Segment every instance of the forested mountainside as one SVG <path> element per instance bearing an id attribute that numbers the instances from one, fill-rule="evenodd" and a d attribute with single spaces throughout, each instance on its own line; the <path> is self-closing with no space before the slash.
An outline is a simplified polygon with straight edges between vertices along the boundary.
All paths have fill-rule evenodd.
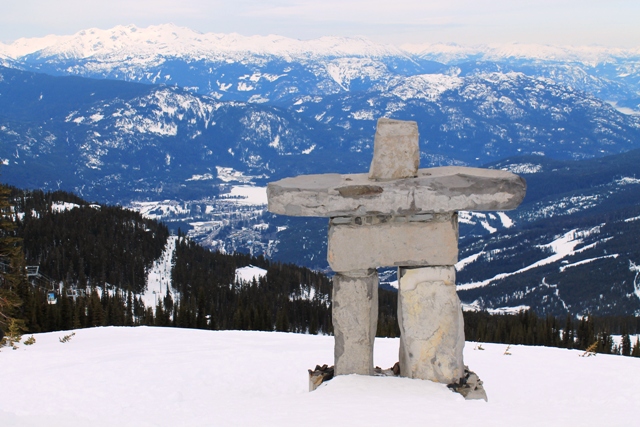
<path id="1" fill-rule="evenodd" d="M 146 275 L 154 260 L 161 255 L 169 234 L 167 227 L 159 222 L 147 219 L 136 213 L 117 206 L 90 204 L 75 195 L 61 191 L 50 193 L 13 189 L 12 196 L 17 216 L 18 234 L 22 239 L 26 259 L 29 265 L 38 265 L 43 274 L 56 281 L 63 281 L 68 286 L 77 286 L 81 288 L 110 286 L 137 294 L 143 293 L 146 285 Z"/>
<path id="2" fill-rule="evenodd" d="M 126 326 L 149 325 L 212 329 L 271 330 L 331 334 L 331 287 L 329 277 L 299 266 L 271 262 L 263 258 L 237 253 L 230 255 L 210 251 L 185 238 L 184 234 L 170 237 L 165 225 L 123 208 L 88 203 L 75 195 L 61 191 L 50 193 L 12 189 L 9 198 L 15 208 L 10 213 L 16 226 L 13 235 L 21 239 L 27 263 L 27 278 L 13 289 L 22 302 L 13 314 L 29 333 L 108 325 Z M 631 346 L 628 334 L 640 331 L 638 318 L 627 316 L 603 318 L 587 316 L 578 321 L 569 315 L 564 322 L 552 316 L 538 317 L 532 310 L 515 314 L 494 314 L 472 311 L 465 313 L 465 332 L 469 340 L 518 344 L 531 344 L 585 349 L 593 345 L 596 352 L 640 356 L 640 345 Z M 146 305 L 141 294 L 148 293 L 147 283 L 151 266 L 167 248 L 168 239 L 176 239 L 175 249 L 171 255 L 170 288 L 163 294 L 159 293 L 155 305 Z M 399 336 L 396 314 L 397 295 L 393 290 L 380 289 L 378 336 Z M 264 274 L 247 281 L 238 277 L 238 268 L 250 265 L 264 270 Z M 612 332 L 628 337 L 619 344 L 614 343 Z M 6 287 L 8 282 L 3 281 L 0 286 Z"/>
<path id="3" fill-rule="evenodd" d="M 508 227 L 475 227 L 461 239 L 461 247 L 458 280 L 460 296 L 465 302 L 490 308 L 526 306 L 535 307 L 538 312 L 558 314 L 563 312 L 607 314 L 640 314 L 640 285 L 637 266 L 640 261 L 640 247 L 637 243 L 640 230 L 640 179 L 640 151 L 634 150 L 624 154 L 576 162 L 562 162 L 540 157 L 531 157 L 507 159 L 490 166 L 520 172 L 527 180 L 528 188 L 524 203 L 514 211 L 506 213 L 511 221 Z"/>
<path id="4" fill-rule="evenodd" d="M 50 193 L 15 189 L 11 191 L 10 201 L 15 207 L 16 236 L 22 239 L 29 276 L 29 285 L 20 288 L 18 293 L 23 302 L 20 313 L 29 331 L 36 332 L 89 326 L 147 324 L 230 329 L 246 329 L 323 332 L 330 332 L 330 286 L 328 277 L 302 267 L 268 262 L 265 258 L 241 254 L 226 255 L 204 249 L 180 235 L 171 262 L 171 288 L 154 306 L 144 303 L 142 296 L 147 290 L 147 280 L 150 269 L 166 248 L 169 234 L 166 226 L 154 220 L 143 218 L 139 213 L 119 207 L 91 204 L 72 194 L 61 191 Z M 237 278 L 236 269 L 250 265 L 261 266 L 268 272 L 257 280 L 245 282 Z M 57 303 L 47 304 L 48 293 Z"/>

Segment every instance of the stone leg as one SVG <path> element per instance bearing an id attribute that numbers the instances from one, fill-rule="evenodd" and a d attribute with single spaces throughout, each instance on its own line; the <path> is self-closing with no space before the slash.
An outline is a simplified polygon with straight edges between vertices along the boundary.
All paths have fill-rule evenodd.
<path id="1" fill-rule="evenodd" d="M 464 375 L 463 350 L 465 342 L 464 335 L 464 324 L 460 302 L 455 289 L 455 270 L 453 266 L 438 267 L 399 268 L 398 274 L 399 280 L 398 317 L 401 335 L 399 358 L 401 376 L 428 380 L 448 384 L 456 382 Z"/>
<path id="2" fill-rule="evenodd" d="M 376 270 L 355 271 L 338 273 L 333 277 L 332 308 L 332 317 L 335 342 L 334 352 L 335 366 L 335 375 L 357 374 L 364 375 L 373 375 L 373 346 L 377 328 L 378 308 L 378 276 Z"/>

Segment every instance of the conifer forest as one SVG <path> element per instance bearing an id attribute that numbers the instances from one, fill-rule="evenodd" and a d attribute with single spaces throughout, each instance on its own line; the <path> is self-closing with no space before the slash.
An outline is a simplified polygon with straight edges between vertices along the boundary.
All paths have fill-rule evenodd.
<path id="1" fill-rule="evenodd" d="M 331 334 L 331 281 L 325 274 L 291 264 L 279 263 L 241 253 L 225 254 L 204 249 L 179 231 L 171 269 L 172 290 L 156 302 L 156 306 L 146 306 L 141 297 L 145 291 L 147 274 L 153 263 L 162 254 L 171 233 L 164 224 L 118 206 L 95 205 L 67 192 L 27 191 L 3 186 L 0 190 L 0 329 L 7 333 L 11 328 L 25 334 L 101 326 L 123 326 L 146 325 L 187 328 L 277 331 L 317 334 Z M 640 343 L 629 336 L 640 332 L 640 319 L 632 316 L 604 317 L 585 316 L 579 319 L 569 314 L 564 320 L 551 316 L 541 317 L 532 310 L 513 314 L 491 314 L 480 311 L 465 312 L 465 333 L 467 341 L 553 346 L 640 357 Z M 399 333 L 396 317 L 397 295 L 395 291 L 381 288 L 379 294 L 378 336 L 397 337 Z M 249 282 L 237 281 L 236 269 L 250 265 L 267 270 L 264 276 Z M 618 346 L 612 338 L 614 334 L 624 337 Z M 58 206 L 74 206 L 70 209 L 59 209 Z"/>

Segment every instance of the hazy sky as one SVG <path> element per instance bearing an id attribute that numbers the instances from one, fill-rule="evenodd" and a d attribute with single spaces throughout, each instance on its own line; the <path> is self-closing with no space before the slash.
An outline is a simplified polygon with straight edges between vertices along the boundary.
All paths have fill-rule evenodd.
<path id="1" fill-rule="evenodd" d="M 274 34 L 301 39 L 308 39 L 328 35 L 347 36 L 362 35 L 381 43 L 454 42 L 464 44 L 512 42 L 569 45 L 599 45 L 625 47 L 640 47 L 640 0 L 336 0 L 3 0 L 0 9 L 0 41 L 7 43 L 21 37 L 33 37 L 51 34 L 72 34 L 80 30 L 95 27 L 105 29 L 118 25 L 134 24 L 142 28 L 152 24 L 172 23 L 202 32 L 228 33 L 235 32 L 245 35 L 261 35 Z"/>

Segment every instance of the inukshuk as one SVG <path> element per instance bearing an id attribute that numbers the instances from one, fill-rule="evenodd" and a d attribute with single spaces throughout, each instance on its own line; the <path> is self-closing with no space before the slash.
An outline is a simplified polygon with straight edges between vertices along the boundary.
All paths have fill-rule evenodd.
<path id="1" fill-rule="evenodd" d="M 459 381 L 465 374 L 463 361 L 464 329 L 461 305 L 456 292 L 454 264 L 458 261 L 458 210 L 488 211 L 513 209 L 521 203 L 526 191 L 525 180 L 507 171 L 461 167 L 442 167 L 418 169 L 420 156 L 416 122 L 382 119 L 378 120 L 374 143 L 374 154 L 369 174 L 328 174 L 299 176 L 270 183 L 267 190 L 269 211 L 284 215 L 329 217 L 328 262 L 336 274 L 333 279 L 332 317 L 335 340 L 334 356 L 335 374 L 373 375 L 373 348 L 377 325 L 378 303 L 378 267 L 398 266 L 398 319 L 401 333 L 399 357 L 400 375 L 450 384 Z"/>

